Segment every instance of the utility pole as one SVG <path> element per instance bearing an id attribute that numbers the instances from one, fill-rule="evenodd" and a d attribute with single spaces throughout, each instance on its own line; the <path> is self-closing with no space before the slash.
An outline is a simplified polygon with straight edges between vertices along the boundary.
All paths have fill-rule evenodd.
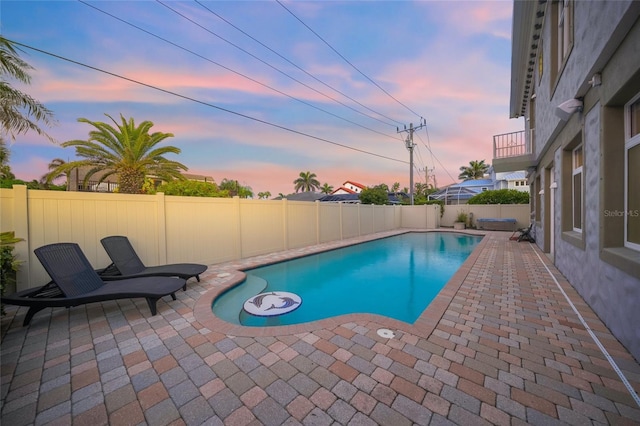
<path id="1" fill-rule="evenodd" d="M 435 168 L 428 169 L 430 168 L 426 167 L 425 170 L 425 182 L 427 185 L 428 187 L 430 179 L 433 178 L 433 189 L 437 189 L 436 177 L 434 173 L 430 175 L 431 172 L 434 172 Z"/>
<path id="2" fill-rule="evenodd" d="M 421 118 L 420 125 L 414 128 L 411 122 L 408 130 L 404 125 L 404 130 L 400 131 L 397 127 L 397 133 L 406 132 L 408 133 L 405 141 L 406 147 L 409 151 L 410 155 L 410 204 L 414 206 L 414 193 L 413 170 L 414 170 L 413 163 L 413 150 L 415 146 L 413 142 L 413 135 L 415 131 L 421 129 L 422 127 L 426 127 L 426 119 Z"/>

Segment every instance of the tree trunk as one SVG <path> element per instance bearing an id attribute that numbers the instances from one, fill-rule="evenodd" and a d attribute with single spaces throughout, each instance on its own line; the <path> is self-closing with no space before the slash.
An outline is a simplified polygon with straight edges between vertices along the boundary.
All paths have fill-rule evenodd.
<path id="1" fill-rule="evenodd" d="M 144 184 L 144 173 L 134 169 L 125 169 L 120 172 L 119 189 L 121 193 L 137 194 L 142 193 L 142 189 Z"/>

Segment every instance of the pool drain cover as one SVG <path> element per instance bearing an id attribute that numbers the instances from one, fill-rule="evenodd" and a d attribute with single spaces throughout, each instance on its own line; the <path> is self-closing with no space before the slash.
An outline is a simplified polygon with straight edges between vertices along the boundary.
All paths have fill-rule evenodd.
<path id="1" fill-rule="evenodd" d="M 244 302 L 243 309 L 248 313 L 257 316 L 266 317 L 282 315 L 293 311 L 299 307 L 302 302 L 301 297 L 296 294 L 288 292 L 276 291 L 278 292 L 271 292 L 263 293 L 253 296 Z"/>
<path id="2" fill-rule="evenodd" d="M 395 337 L 395 333 L 392 330 L 384 328 L 382 328 L 377 330 L 377 334 L 381 337 L 386 338 L 393 338 Z"/>

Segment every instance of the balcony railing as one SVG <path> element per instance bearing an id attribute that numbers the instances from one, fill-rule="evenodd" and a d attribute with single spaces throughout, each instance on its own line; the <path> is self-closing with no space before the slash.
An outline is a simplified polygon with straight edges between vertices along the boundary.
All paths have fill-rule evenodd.
<path id="1" fill-rule="evenodd" d="M 523 131 L 494 135 L 493 140 L 493 158 L 495 159 L 508 158 L 532 154 L 533 129 L 528 132 L 523 130 Z"/>
<path id="2" fill-rule="evenodd" d="M 118 188 L 118 184 L 114 182 L 106 181 L 99 183 L 96 181 L 88 181 L 86 187 L 82 182 L 78 184 L 78 191 L 87 192 L 113 192 Z"/>

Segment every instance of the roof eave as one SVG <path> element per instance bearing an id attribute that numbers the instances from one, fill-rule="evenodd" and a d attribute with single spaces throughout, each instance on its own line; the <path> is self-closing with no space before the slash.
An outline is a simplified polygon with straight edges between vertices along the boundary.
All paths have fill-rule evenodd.
<path id="1" fill-rule="evenodd" d="M 544 18 L 547 0 L 532 1 L 528 0 L 515 0 L 513 8 L 512 38 L 511 85 L 510 108 L 510 118 L 516 118 L 523 115 L 527 100 L 532 92 L 534 71 L 536 62 L 541 31 Z"/>

